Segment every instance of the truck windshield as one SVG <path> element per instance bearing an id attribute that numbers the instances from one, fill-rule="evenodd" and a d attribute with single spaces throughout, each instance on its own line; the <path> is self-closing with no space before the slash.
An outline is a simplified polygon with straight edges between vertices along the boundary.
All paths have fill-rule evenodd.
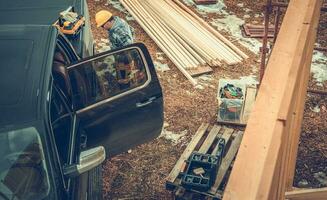
<path id="1" fill-rule="evenodd" d="M 17 130 L 4 132 L 0 132 L 0 199 L 11 200 L 19 200 L 23 199 L 32 200 L 43 199 L 49 192 L 49 180 L 45 163 L 43 149 L 38 131 L 34 127 L 30 127 Z"/>

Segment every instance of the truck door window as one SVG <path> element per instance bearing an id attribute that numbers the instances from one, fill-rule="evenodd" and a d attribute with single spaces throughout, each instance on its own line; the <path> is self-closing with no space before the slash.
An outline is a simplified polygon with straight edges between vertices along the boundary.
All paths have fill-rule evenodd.
<path id="1" fill-rule="evenodd" d="M 78 108 L 80 108 L 88 106 L 108 98 L 121 94 L 133 89 L 141 86 L 146 83 L 149 78 L 149 72 L 147 72 L 145 65 L 140 54 L 137 49 L 127 49 L 113 55 L 107 55 L 86 62 L 76 67 L 73 66 L 68 69 L 73 91 L 74 101 L 78 101 Z"/>
<path id="2" fill-rule="evenodd" d="M 63 164 L 68 163 L 69 155 L 70 134 L 71 130 L 72 118 L 71 113 L 66 102 L 64 102 L 64 98 L 60 96 L 60 89 L 59 89 L 54 86 L 52 92 L 51 96 L 50 109 L 51 124 L 57 148 L 59 154 L 60 160 Z"/>

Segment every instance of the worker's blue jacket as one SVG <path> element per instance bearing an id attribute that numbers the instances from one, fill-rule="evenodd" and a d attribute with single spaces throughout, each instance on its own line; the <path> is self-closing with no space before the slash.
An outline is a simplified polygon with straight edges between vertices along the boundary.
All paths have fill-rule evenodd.
<path id="1" fill-rule="evenodd" d="M 114 16 L 114 23 L 111 29 L 108 31 L 110 43 L 111 43 L 111 49 L 114 49 L 122 47 L 133 43 L 134 41 L 134 31 L 133 27 L 129 26 L 127 22 L 124 20 L 116 16 Z"/>

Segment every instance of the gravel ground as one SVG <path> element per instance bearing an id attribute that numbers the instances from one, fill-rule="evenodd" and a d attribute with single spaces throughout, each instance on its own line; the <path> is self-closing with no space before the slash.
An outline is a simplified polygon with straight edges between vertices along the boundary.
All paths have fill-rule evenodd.
<path id="1" fill-rule="evenodd" d="M 167 64 L 170 70 L 163 72 L 157 72 L 163 89 L 165 119 L 166 125 L 165 130 L 170 131 L 175 134 L 185 133 L 176 144 L 162 137 L 134 149 L 129 153 L 125 153 L 105 161 L 103 167 L 104 199 L 172 199 L 171 195 L 165 188 L 165 179 L 195 132 L 202 122 L 215 122 L 217 105 L 216 98 L 217 86 L 219 78 L 238 78 L 242 76 L 257 75 L 258 61 L 258 56 L 239 46 L 250 55 L 250 59 L 241 65 L 225 68 L 216 68 L 211 76 L 211 81 L 206 81 L 203 89 L 195 89 L 174 65 L 161 51 L 158 47 L 136 22 L 132 20 L 127 22 L 134 27 L 136 34 L 136 40 L 146 44 L 154 61 Z M 327 121 L 326 96 L 308 94 L 306 104 L 295 178 L 295 186 L 322 187 L 323 174 L 327 174 Z M 90 11 L 93 32 L 97 43 L 106 43 L 107 36 L 105 31 L 95 28 L 94 15 L 97 10 L 106 9 L 125 19 L 130 16 L 120 10 L 115 8 L 105 0 L 88 0 Z M 262 5 L 259 0 L 226 0 L 225 3 L 229 11 L 233 12 L 240 18 L 246 14 L 252 16 L 245 21 L 250 22 L 251 17 L 262 14 Z M 319 32 L 325 35 L 319 34 L 319 42 L 326 47 L 327 36 L 326 19 L 320 25 Z M 327 89 L 327 82 L 318 87 L 313 80 L 309 84 L 311 88 L 322 89 Z M 208 21 L 212 18 L 219 17 L 213 13 L 202 17 Z M 244 8 L 252 9 L 245 13 Z M 262 22 L 262 18 L 258 18 L 258 23 Z M 242 8 L 237 4 L 243 3 Z M 228 37 L 228 33 L 222 33 Z"/>

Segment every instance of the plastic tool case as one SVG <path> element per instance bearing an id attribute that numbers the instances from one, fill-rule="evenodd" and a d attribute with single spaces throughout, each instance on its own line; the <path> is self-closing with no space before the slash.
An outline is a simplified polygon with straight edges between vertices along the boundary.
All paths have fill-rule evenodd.
<path id="1" fill-rule="evenodd" d="M 187 169 L 183 176 L 181 184 L 182 184 L 184 188 L 188 189 L 192 189 L 200 191 L 206 191 L 210 189 L 210 188 L 214 183 L 217 173 L 218 170 L 220 166 L 224 151 L 225 142 L 224 139 L 220 138 L 217 145 L 218 145 L 218 149 L 216 154 L 215 155 L 209 154 L 204 154 L 196 152 L 193 152 L 187 161 L 188 165 Z M 195 170 L 200 168 L 203 168 L 204 172 L 203 174 L 198 175 L 194 173 L 194 169 Z"/>

